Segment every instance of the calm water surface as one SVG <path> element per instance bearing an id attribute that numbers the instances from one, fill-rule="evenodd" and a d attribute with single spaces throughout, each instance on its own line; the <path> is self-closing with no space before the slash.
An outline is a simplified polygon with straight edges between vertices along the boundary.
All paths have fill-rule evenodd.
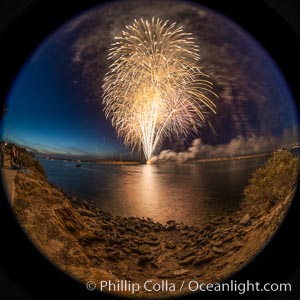
<path id="1" fill-rule="evenodd" d="M 218 162 L 196 163 L 177 165 L 104 165 L 83 163 L 81 168 L 77 168 L 75 163 L 59 161 L 41 160 L 50 181 L 67 192 L 76 196 L 80 199 L 91 201 L 101 208 L 107 210 L 115 215 L 126 216 L 149 217 L 164 224 L 167 220 L 174 219 L 178 222 L 191 223 L 203 223 L 213 216 L 224 214 L 229 210 L 238 208 L 244 187 L 246 186 L 253 171 L 264 163 L 266 158 L 260 158 Z"/>

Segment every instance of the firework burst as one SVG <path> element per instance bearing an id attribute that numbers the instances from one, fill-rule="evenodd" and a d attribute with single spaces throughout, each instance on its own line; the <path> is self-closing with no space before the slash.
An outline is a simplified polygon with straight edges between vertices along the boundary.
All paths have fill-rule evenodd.
<path id="1" fill-rule="evenodd" d="M 153 17 L 151 21 L 141 19 L 126 27 L 121 36 L 115 38 L 116 42 L 112 45 L 107 59 L 113 60 L 109 71 L 105 76 L 103 87 L 104 92 L 103 99 L 104 110 L 107 118 L 110 119 L 119 136 L 123 138 L 126 146 L 143 148 L 146 160 L 150 159 L 156 147 L 163 137 L 174 135 L 189 135 L 192 131 L 196 132 L 198 128 L 205 123 L 205 116 L 208 111 L 215 113 L 215 105 L 211 98 L 217 96 L 212 89 L 212 84 L 201 70 L 199 66 L 199 50 L 193 38 L 191 33 L 185 33 L 181 27 L 176 26 L 176 23 L 170 24 Z"/>

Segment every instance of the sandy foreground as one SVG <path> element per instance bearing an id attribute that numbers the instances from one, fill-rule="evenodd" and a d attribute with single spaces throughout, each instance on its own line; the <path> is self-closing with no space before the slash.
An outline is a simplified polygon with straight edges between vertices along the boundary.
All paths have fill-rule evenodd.
<path id="1" fill-rule="evenodd" d="M 56 265 L 64 271 L 84 284 L 91 279 L 98 284 L 101 280 L 116 283 L 121 280 L 128 287 L 128 283 L 138 283 L 141 287 L 133 296 L 152 298 L 171 296 L 178 296 L 190 293 L 188 286 L 181 287 L 183 280 L 198 280 L 202 282 L 219 282 L 238 270 L 250 260 L 270 239 L 283 219 L 292 198 L 293 193 L 288 197 L 267 210 L 252 214 L 242 208 L 226 215 L 214 219 L 203 226 L 179 224 L 174 220 L 170 220 L 167 224 L 161 224 L 149 219 L 144 219 L 133 217 L 126 218 L 114 216 L 97 208 L 86 202 L 80 202 L 47 182 L 43 176 L 32 170 L 25 172 L 19 171 L 16 176 L 13 209 L 20 223 L 34 244 Z M 143 286 L 145 282 L 151 280 L 149 287 L 155 283 L 168 282 L 170 288 L 174 283 L 175 291 L 146 291 Z M 124 291 L 124 286 L 122 291 L 110 291 L 121 296 L 132 296 L 132 291 Z"/>

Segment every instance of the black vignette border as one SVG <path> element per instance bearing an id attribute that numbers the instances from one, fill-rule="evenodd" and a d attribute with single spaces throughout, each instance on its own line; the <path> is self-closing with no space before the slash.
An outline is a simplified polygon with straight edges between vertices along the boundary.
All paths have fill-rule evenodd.
<path id="1" fill-rule="evenodd" d="M 0 299 L 51 299 L 59 295 L 82 299 L 89 298 L 99 298 L 99 294 L 87 292 L 84 287 L 63 274 L 45 259 L 35 248 L 27 238 L 15 220 L 1 188 L 0 225 L 1 246 L 0 263 Z M 0 99 L 2 105 L 17 73 L 30 54 L 42 41 L 50 33 L 69 19 L 82 11 L 99 4 L 100 1 L 83 0 L 71 1 L 3 0 L 0 5 L 0 39 L 1 43 L 0 56 L 0 80 L 1 84 Z M 295 99 L 300 99 L 299 78 L 296 73 L 300 68 L 299 56 L 300 50 L 299 38 L 300 34 L 300 20 L 297 24 L 295 14 L 300 19 L 300 5 L 296 1 L 288 0 L 219 1 L 215 0 L 203 0 L 198 2 L 225 15 L 243 27 L 258 40 L 274 59 L 286 78 Z M 240 281 L 246 280 L 268 282 L 292 282 L 294 291 L 290 294 L 271 294 L 243 295 L 250 299 L 254 296 L 260 299 L 300 299 L 300 249 L 295 242 L 300 221 L 299 214 L 299 191 L 297 191 L 288 215 L 276 235 L 265 249 L 246 267 L 232 279 Z M 223 295 L 205 294 L 205 298 L 221 298 Z M 186 298 L 195 298 L 192 295 Z"/>

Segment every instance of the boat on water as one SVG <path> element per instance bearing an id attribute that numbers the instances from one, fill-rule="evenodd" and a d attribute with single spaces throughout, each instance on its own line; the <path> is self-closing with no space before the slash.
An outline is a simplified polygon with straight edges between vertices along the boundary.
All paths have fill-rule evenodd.
<path id="1" fill-rule="evenodd" d="M 81 162 L 78 160 L 76 163 L 76 167 L 81 167 Z"/>

